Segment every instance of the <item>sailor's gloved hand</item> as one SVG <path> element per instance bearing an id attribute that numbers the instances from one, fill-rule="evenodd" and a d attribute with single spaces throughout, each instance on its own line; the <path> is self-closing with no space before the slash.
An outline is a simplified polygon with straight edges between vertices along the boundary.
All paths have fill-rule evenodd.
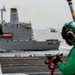
<path id="1" fill-rule="evenodd" d="M 57 67 L 57 62 L 60 62 L 58 61 L 62 62 L 61 59 L 61 57 L 64 55 L 62 54 L 60 55 L 56 55 L 55 58 L 57 58 L 53 61 L 54 65 L 56 65 Z"/>
<path id="2" fill-rule="evenodd" d="M 55 57 L 56 58 L 53 62 L 55 66 L 56 65 L 57 67 L 57 62 L 61 61 L 59 58 Z"/>

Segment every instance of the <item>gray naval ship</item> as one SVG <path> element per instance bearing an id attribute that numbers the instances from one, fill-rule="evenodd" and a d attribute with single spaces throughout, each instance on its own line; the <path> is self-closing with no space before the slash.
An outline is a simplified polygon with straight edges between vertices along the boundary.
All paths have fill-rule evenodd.
<path id="1" fill-rule="evenodd" d="M 0 31 L 0 49 L 8 51 L 13 50 L 22 50 L 29 51 L 30 50 L 35 51 L 42 50 L 40 51 L 47 50 L 58 50 L 60 43 L 61 42 L 57 39 L 48 39 L 45 41 L 38 41 L 34 40 L 33 34 L 33 30 L 30 22 L 28 23 L 23 22 L 19 22 L 18 13 L 17 9 L 15 8 L 11 8 L 10 11 L 10 22 L 5 22 L 5 20 L 3 20 L 3 11 L 5 11 L 5 8 L 1 9 L 1 16 Z"/>

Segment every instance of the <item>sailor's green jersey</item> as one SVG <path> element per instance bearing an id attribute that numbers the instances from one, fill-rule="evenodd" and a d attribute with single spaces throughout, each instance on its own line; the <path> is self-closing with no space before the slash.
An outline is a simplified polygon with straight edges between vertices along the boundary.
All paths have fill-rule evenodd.
<path id="1" fill-rule="evenodd" d="M 73 47 L 69 53 L 65 64 L 61 62 L 58 62 L 57 65 L 60 71 L 65 75 L 74 75 L 75 73 L 75 44 L 74 42 Z"/>

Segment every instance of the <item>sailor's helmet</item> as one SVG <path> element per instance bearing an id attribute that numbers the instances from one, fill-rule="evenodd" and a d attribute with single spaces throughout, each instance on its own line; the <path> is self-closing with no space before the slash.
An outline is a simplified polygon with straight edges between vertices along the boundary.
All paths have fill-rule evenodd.
<path id="1" fill-rule="evenodd" d="M 62 32 L 61 32 L 63 39 L 65 39 L 67 43 L 67 44 L 72 45 L 75 40 L 75 22 L 71 21 L 73 22 L 65 23 L 62 29 Z"/>

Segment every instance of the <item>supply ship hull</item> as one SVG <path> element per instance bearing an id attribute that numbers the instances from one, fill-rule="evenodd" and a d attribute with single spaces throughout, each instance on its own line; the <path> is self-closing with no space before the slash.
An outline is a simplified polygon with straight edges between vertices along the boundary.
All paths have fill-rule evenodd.
<path id="1" fill-rule="evenodd" d="M 39 42 L 35 41 L 13 41 L 9 42 L 1 41 L 0 43 L 0 47 L 1 49 L 10 50 L 28 50 L 26 51 L 31 50 L 35 50 L 33 51 L 38 50 L 57 50 L 59 47 L 59 42 L 57 42 L 53 44 L 52 43 L 54 42 L 50 43 L 52 42 L 42 41 L 37 41 Z"/>
<path id="2" fill-rule="evenodd" d="M 30 20 L 29 23 L 21 22 L 19 22 L 18 13 L 16 8 L 11 8 L 10 15 L 10 22 L 6 23 L 8 22 L 5 22 L 5 20 L 3 20 L 3 17 L 1 21 L 2 21 L 0 25 L 0 48 L 6 50 L 26 50 L 24 51 L 28 50 L 26 51 L 33 50 L 33 51 L 36 50 L 34 51 L 39 50 L 57 50 L 59 48 L 60 42 L 58 39 L 48 39 L 45 41 L 38 41 L 34 40 L 33 31 L 32 26 L 31 28 L 31 24 Z M 2 12 L 4 11 L 3 9 Z"/>

